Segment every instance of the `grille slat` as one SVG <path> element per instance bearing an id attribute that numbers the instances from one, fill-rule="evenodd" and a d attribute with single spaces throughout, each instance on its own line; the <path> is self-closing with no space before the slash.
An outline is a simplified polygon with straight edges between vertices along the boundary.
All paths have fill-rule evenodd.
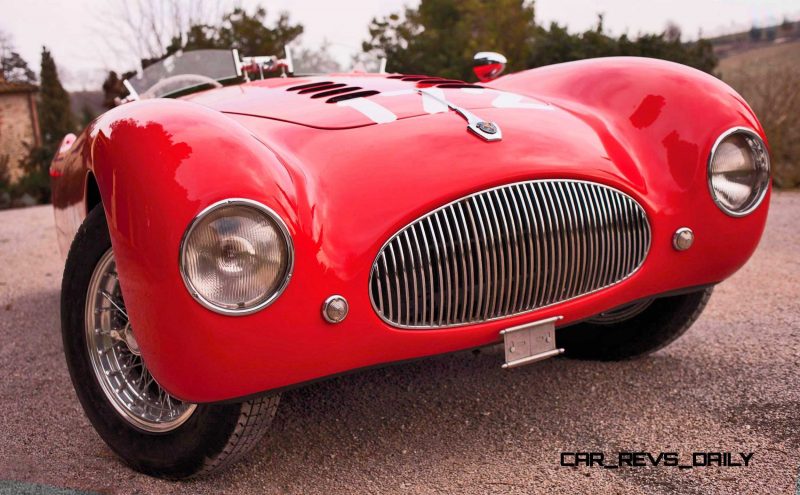
<path id="1" fill-rule="evenodd" d="M 417 274 L 416 264 L 414 259 L 415 253 L 414 249 L 412 247 L 407 229 L 403 234 L 404 245 L 409 259 L 411 278 L 412 276 L 411 285 L 411 293 L 414 297 L 410 299 L 409 307 L 416 305 L 418 301 Z M 418 316 L 416 310 L 413 314 L 413 324 L 418 325 Z"/>
<path id="2" fill-rule="evenodd" d="M 500 252 L 502 257 L 503 281 L 505 282 L 500 285 L 501 293 L 499 304 L 499 314 L 508 314 L 508 303 L 512 290 L 510 283 L 505 283 L 506 280 L 511 281 L 511 267 L 513 259 L 511 251 L 511 246 L 513 242 L 510 238 L 510 233 L 505 216 L 502 213 L 507 209 L 501 205 L 501 199 L 498 191 L 496 188 L 493 192 L 494 199 L 493 206 L 496 206 L 496 211 L 493 211 L 497 219 L 498 227 L 502 226 L 500 239 L 501 247 Z M 502 233 L 505 233 L 506 242 L 502 242 Z"/>
<path id="3" fill-rule="evenodd" d="M 586 271 L 588 275 L 584 277 L 584 284 L 581 289 L 581 293 L 586 293 L 591 286 L 597 269 L 598 258 L 589 255 L 597 251 L 596 229 L 594 227 L 596 220 L 593 209 L 589 206 L 591 203 L 591 193 L 585 184 L 578 183 L 584 212 L 584 228 L 587 232 L 586 241 L 587 262 Z"/>
<path id="4" fill-rule="evenodd" d="M 602 190 L 595 190 L 596 202 L 595 204 L 599 205 L 599 213 L 600 220 L 598 232 L 601 248 L 601 260 L 604 260 L 600 264 L 598 272 L 597 286 L 605 286 L 608 272 L 612 262 L 612 253 L 610 249 L 609 237 L 610 233 L 608 228 L 610 216 L 606 198 Z"/>
<path id="5" fill-rule="evenodd" d="M 588 272 L 588 253 L 586 247 L 586 243 L 587 235 L 580 235 L 577 242 L 580 255 L 579 260 L 579 264 L 577 270 L 577 277 L 574 289 L 576 295 L 584 292 L 585 288 L 585 283 L 586 277 L 582 275 Z M 576 229 L 580 232 L 586 232 L 586 226 L 584 222 L 584 214 L 586 207 L 581 201 L 580 187 L 574 183 L 568 183 L 571 194 L 571 200 L 574 206 L 576 213 L 575 223 Z"/>
<path id="6" fill-rule="evenodd" d="M 524 306 L 524 299 L 527 282 L 528 274 L 526 263 L 528 256 L 526 249 L 528 237 L 525 233 L 516 193 L 516 188 L 512 187 L 506 192 L 513 211 L 512 219 L 515 225 L 515 238 L 517 241 L 515 248 L 517 251 L 517 265 L 515 273 L 516 281 L 516 288 L 514 304 L 514 312 L 519 312 Z"/>
<path id="7" fill-rule="evenodd" d="M 535 208 L 531 198 L 536 198 L 532 193 L 533 189 L 532 183 L 520 185 L 529 209 L 527 211 L 536 229 L 530 234 L 536 244 L 535 277 L 535 284 L 532 290 L 532 298 L 529 303 L 528 308 L 539 307 L 541 301 L 545 286 L 542 281 L 546 271 L 547 261 L 548 261 L 546 248 L 542 242 L 544 238 L 544 221 L 540 214 L 541 209 Z"/>
<path id="8" fill-rule="evenodd" d="M 571 261 L 564 292 L 560 297 L 568 299 L 574 297 L 575 289 L 576 274 L 580 260 L 576 236 L 576 227 L 574 223 L 577 217 L 577 214 L 572 203 L 571 196 L 568 192 L 569 183 L 564 184 L 559 183 L 560 198 L 564 205 L 565 229 L 565 236 L 568 241 L 568 247 Z"/>
<path id="9" fill-rule="evenodd" d="M 442 228 L 440 217 L 441 212 L 437 212 L 434 216 L 436 230 L 433 232 L 438 245 L 441 246 L 441 253 L 444 278 L 443 280 L 444 292 L 444 300 L 441 313 L 443 321 L 450 321 L 450 312 L 452 309 L 452 294 L 451 275 L 448 251 L 447 245 Z"/>
<path id="10" fill-rule="evenodd" d="M 388 323 L 403 328 L 441 328 L 502 318 L 559 303 L 620 282 L 635 272 L 643 262 L 650 248 L 651 234 L 646 213 L 637 202 L 620 191 L 595 183 L 567 180 L 543 180 L 517 183 L 473 194 L 436 210 L 412 223 L 389 240 L 378 255 L 371 271 L 370 294 L 375 311 Z"/>
<path id="11" fill-rule="evenodd" d="M 548 285 L 548 291 L 546 300 L 555 300 L 560 287 L 561 279 L 563 275 L 562 271 L 556 270 L 555 259 L 565 259 L 565 254 L 562 249 L 562 245 L 563 239 L 561 234 L 562 230 L 560 226 L 557 212 L 561 209 L 552 195 L 549 184 L 544 184 L 543 191 L 547 196 L 547 203 L 554 207 L 553 213 L 551 218 L 549 208 L 544 210 L 548 215 L 548 224 L 550 228 L 550 235 L 553 240 L 553 248 L 550 261 L 549 272 L 553 278 Z M 539 188 L 539 184 L 535 184 Z"/>
<path id="12" fill-rule="evenodd" d="M 498 263 L 498 251 L 497 247 L 499 243 L 495 243 L 494 232 L 498 232 L 499 229 L 495 226 L 488 205 L 489 201 L 479 196 L 484 215 L 483 217 L 486 221 L 484 225 L 484 230 L 492 257 L 487 276 L 487 288 L 491 287 L 491 293 L 486 294 L 490 296 L 487 305 L 484 318 L 487 319 L 494 316 L 497 305 L 497 301 L 499 289 L 504 282 L 500 269 L 500 264 L 503 262 Z M 492 283 L 495 279 L 499 279 L 499 283 Z"/>
<path id="13" fill-rule="evenodd" d="M 462 205 L 460 203 L 455 205 L 458 213 L 456 225 L 459 233 L 459 239 L 462 249 L 462 260 L 464 263 L 465 277 L 464 282 L 463 301 L 464 301 L 460 317 L 462 321 L 466 321 L 466 318 L 471 317 L 467 313 L 468 309 L 474 304 L 474 290 L 469 290 L 470 287 L 474 287 L 475 283 L 474 278 L 474 267 L 472 253 L 472 244 L 467 227 L 467 223 L 464 214 Z"/>
<path id="14" fill-rule="evenodd" d="M 515 185 L 515 191 L 520 204 L 520 211 L 527 228 L 527 234 L 524 236 L 527 244 L 527 253 L 523 261 L 527 264 L 523 269 L 526 276 L 526 283 L 520 310 L 521 311 L 528 307 L 532 307 L 535 300 L 535 290 L 536 284 L 534 276 L 538 274 L 540 269 L 539 264 L 539 247 L 534 248 L 534 240 L 537 236 L 536 231 L 536 224 L 531 215 L 532 209 L 528 209 L 527 202 L 528 198 L 524 191 L 524 186 L 520 185 Z"/>

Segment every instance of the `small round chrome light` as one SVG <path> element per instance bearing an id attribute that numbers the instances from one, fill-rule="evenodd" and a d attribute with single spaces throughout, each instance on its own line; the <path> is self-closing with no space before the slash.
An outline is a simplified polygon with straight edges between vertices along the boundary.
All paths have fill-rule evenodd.
<path id="1" fill-rule="evenodd" d="M 338 295 L 334 295 L 327 298 L 323 303 L 322 312 L 323 317 L 327 322 L 335 324 L 335 323 L 339 323 L 345 319 L 349 311 L 349 305 L 347 301 L 343 296 Z"/>
<path id="2" fill-rule="evenodd" d="M 245 199 L 227 199 L 214 204 L 204 210 L 192 221 L 182 239 L 179 262 L 183 280 L 190 293 L 200 304 L 216 312 L 232 315 L 250 314 L 269 305 L 280 295 L 287 285 L 293 268 L 293 248 L 288 229 L 278 215 L 266 206 L 254 201 Z"/>
<path id="3" fill-rule="evenodd" d="M 715 202 L 722 211 L 731 216 L 743 216 L 753 211 L 763 199 L 768 189 L 770 177 L 770 162 L 768 152 L 762 139 L 752 130 L 741 127 L 736 127 L 725 132 L 716 140 L 709 157 L 708 168 L 708 180 L 710 192 Z"/>
<path id="4" fill-rule="evenodd" d="M 694 233 L 690 228 L 684 227 L 679 229 L 674 233 L 673 240 L 673 248 L 679 251 L 684 251 L 688 249 L 692 246 L 694 239 Z"/>

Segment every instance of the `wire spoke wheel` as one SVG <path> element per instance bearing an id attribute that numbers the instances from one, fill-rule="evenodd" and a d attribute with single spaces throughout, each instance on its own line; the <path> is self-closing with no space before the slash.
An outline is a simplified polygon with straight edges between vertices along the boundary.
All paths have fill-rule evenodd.
<path id="1" fill-rule="evenodd" d="M 114 409 L 128 422 L 139 429 L 154 433 L 164 433 L 176 429 L 186 421 L 196 409 L 196 405 L 181 401 L 169 395 L 154 379 L 143 360 L 127 314 L 116 270 L 116 265 L 112 249 L 108 249 L 94 269 L 87 292 L 85 321 L 86 341 L 93 369 L 97 380 Z"/>

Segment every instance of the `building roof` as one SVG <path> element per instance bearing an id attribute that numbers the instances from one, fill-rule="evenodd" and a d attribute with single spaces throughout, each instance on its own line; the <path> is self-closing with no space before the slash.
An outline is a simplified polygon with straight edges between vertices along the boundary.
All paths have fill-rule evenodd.
<path id="1" fill-rule="evenodd" d="M 17 93 L 25 93 L 34 92 L 38 91 L 38 86 L 29 83 L 11 82 L 0 79 L 0 94 Z"/>

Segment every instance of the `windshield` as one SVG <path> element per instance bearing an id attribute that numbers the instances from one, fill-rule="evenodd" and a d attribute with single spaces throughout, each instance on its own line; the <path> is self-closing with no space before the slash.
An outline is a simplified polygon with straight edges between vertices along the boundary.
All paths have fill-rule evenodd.
<path id="1" fill-rule="evenodd" d="M 352 56 L 348 63 L 343 64 L 329 53 L 325 45 L 320 50 L 300 49 L 293 50 L 287 47 L 285 59 L 279 59 L 274 56 L 254 56 L 240 57 L 237 50 L 208 49 L 177 53 L 150 65 L 135 76 L 125 81 L 125 85 L 130 93 L 130 99 L 141 99 L 174 96 L 192 91 L 221 86 L 221 82 L 234 80 L 241 78 L 248 80 L 285 75 L 309 75 L 350 71 L 355 72 L 382 72 L 385 68 L 385 59 L 374 58 L 363 55 Z"/>
<path id="2" fill-rule="evenodd" d="M 141 72 L 127 81 L 139 97 L 157 97 L 175 93 L 199 86 L 208 84 L 214 86 L 220 81 L 236 78 L 239 74 L 235 53 L 230 50 L 215 50 L 211 49 L 185 52 L 179 52 L 147 67 Z"/>

